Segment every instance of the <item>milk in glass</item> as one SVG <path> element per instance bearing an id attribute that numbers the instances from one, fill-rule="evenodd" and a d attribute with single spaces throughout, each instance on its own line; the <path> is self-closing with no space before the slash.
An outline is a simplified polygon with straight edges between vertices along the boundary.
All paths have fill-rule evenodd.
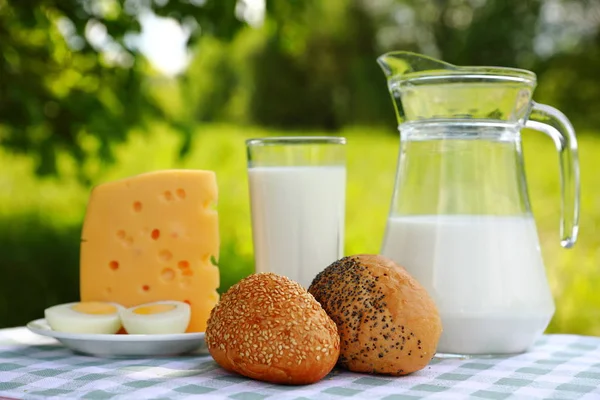
<path id="1" fill-rule="evenodd" d="M 256 272 L 274 272 L 288 277 L 308 288 L 315 276 L 326 267 L 343 255 L 346 172 L 345 166 L 280 166 L 276 167 L 250 167 L 248 171 L 252 214 L 253 236 L 255 254 Z"/>

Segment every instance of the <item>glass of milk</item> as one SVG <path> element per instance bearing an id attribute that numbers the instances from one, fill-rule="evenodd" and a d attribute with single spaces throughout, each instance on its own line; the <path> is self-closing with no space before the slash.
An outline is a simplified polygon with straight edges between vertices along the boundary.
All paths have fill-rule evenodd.
<path id="1" fill-rule="evenodd" d="M 251 139 L 246 142 L 247 149 L 252 231 L 256 272 L 272 272 L 286 276 L 307 288 L 318 273 L 343 255 L 345 210 L 346 174 L 346 141 L 344 137 L 324 136 L 305 136 L 301 137 L 276 137 Z"/>

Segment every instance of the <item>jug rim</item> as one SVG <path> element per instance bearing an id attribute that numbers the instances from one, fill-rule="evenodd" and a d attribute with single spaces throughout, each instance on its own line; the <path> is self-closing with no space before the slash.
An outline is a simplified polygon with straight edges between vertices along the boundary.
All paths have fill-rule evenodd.
<path id="1" fill-rule="evenodd" d="M 321 135 L 319 136 L 310 135 L 306 136 L 273 136 L 257 138 L 250 138 L 245 141 L 247 146 L 258 146 L 281 145 L 297 145 L 320 144 L 327 144 L 342 145 L 346 144 L 346 138 L 341 136 L 331 136 Z"/>
<path id="2" fill-rule="evenodd" d="M 458 80 L 462 81 L 469 80 L 502 81 L 516 82 L 531 85 L 535 85 L 537 80 L 535 73 L 529 71 L 506 67 L 489 67 L 465 66 L 455 70 L 442 70 L 411 72 L 403 74 L 399 76 L 391 76 L 390 79 L 396 81 L 410 81 L 414 83 L 416 81 L 434 81 L 445 80 L 449 81 Z"/>
<path id="3" fill-rule="evenodd" d="M 437 80 L 445 78 L 452 79 L 478 79 L 506 81 L 515 81 L 532 85 L 536 85 L 537 77 L 535 72 L 521 68 L 498 66 L 455 65 L 416 53 L 404 51 L 391 51 L 383 54 L 376 59 L 381 65 L 390 65 L 385 61 L 391 58 L 396 58 L 401 59 L 401 56 L 415 56 L 432 62 L 428 65 L 439 67 L 414 71 L 413 67 L 407 65 L 403 72 L 392 73 L 391 68 L 388 72 L 388 78 L 396 81 L 419 80 Z"/>

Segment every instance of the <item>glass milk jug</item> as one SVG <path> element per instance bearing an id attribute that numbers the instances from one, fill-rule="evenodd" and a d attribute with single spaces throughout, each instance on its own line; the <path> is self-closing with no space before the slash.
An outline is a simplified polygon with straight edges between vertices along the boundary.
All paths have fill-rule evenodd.
<path id="1" fill-rule="evenodd" d="M 443 331 L 438 347 L 438 353 L 461 355 L 511 354 L 526 351 L 545 330 L 555 310 L 544 267 L 534 219 L 530 207 L 522 154 L 521 129 L 525 127 L 544 132 L 554 140 L 559 154 L 562 189 L 562 247 L 569 248 L 575 243 L 578 229 L 579 189 L 579 174 L 575 133 L 568 119 L 557 109 L 531 101 L 536 82 L 535 74 L 526 70 L 490 67 L 458 67 L 413 53 L 393 52 L 380 56 L 378 61 L 386 75 L 398 119 L 401 139 L 394 193 L 381 252 L 407 269 L 427 290 L 436 302 L 442 319 Z"/>

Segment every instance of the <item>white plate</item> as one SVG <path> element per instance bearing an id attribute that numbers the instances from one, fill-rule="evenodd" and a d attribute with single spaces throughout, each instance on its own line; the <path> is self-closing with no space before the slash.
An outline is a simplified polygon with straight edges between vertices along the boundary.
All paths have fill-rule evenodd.
<path id="1" fill-rule="evenodd" d="M 171 356 L 194 352 L 208 354 L 204 338 L 204 333 L 162 334 L 86 334 L 61 332 L 52 330 L 44 318 L 29 322 L 26 328 L 37 334 L 54 338 L 73 351 L 95 356 L 108 357 L 138 357 Z"/>

